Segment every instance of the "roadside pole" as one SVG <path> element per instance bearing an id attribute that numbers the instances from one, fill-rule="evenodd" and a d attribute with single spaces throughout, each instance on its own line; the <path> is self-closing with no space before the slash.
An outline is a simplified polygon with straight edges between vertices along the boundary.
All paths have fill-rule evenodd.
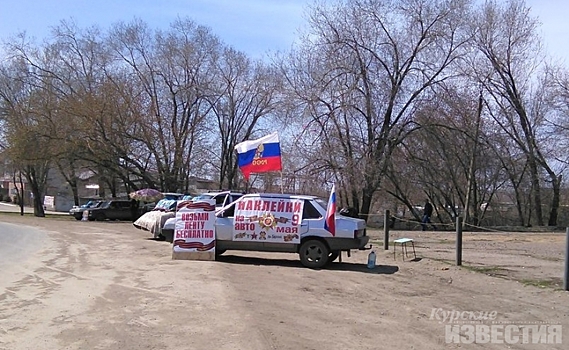
<path id="1" fill-rule="evenodd" d="M 384 250 L 389 250 L 389 228 L 390 216 L 390 212 L 389 210 L 385 210 L 384 215 Z"/>
<path id="2" fill-rule="evenodd" d="M 563 289 L 568 290 L 569 290 L 569 228 L 568 226 L 565 230 L 565 275 L 563 279 Z"/>
<path id="3" fill-rule="evenodd" d="M 460 216 L 457 216 L 456 219 L 456 265 L 461 267 L 462 263 L 462 220 Z"/>

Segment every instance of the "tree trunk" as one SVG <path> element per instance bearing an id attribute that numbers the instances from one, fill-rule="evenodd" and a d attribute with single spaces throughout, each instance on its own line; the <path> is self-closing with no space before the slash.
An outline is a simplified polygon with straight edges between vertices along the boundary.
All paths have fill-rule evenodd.
<path id="1" fill-rule="evenodd" d="M 70 182 L 70 185 L 72 192 L 74 200 L 74 204 L 79 207 L 80 203 L 78 192 L 77 183 L 76 181 L 73 181 L 72 185 Z"/>
<path id="2" fill-rule="evenodd" d="M 530 149 L 529 160 L 529 164 L 531 180 L 532 185 L 533 207 L 535 211 L 535 215 L 537 222 L 538 227 L 544 225 L 542 206 L 541 193 L 538 168 L 535 159 L 534 155 Z"/>
<path id="3" fill-rule="evenodd" d="M 363 219 L 367 222 L 368 220 L 371 207 L 372 200 L 374 192 L 369 190 L 364 190 L 362 197 L 362 203 L 361 207 L 360 214 L 363 214 Z"/>
<path id="4" fill-rule="evenodd" d="M 30 183 L 31 190 L 33 197 L 33 203 L 32 203 L 34 210 L 34 216 L 39 217 L 45 217 L 45 212 L 43 206 L 43 193 L 45 185 L 45 180 L 43 180 L 47 177 L 42 174 L 37 174 L 36 171 L 31 171 L 27 178 L 29 185 Z"/>
<path id="5" fill-rule="evenodd" d="M 518 189 L 516 188 L 514 188 L 516 200 L 516 208 L 518 213 L 518 217 L 519 223 L 521 226 L 525 226 L 525 220 L 522 205 L 521 201 L 521 197 Z"/>
<path id="6" fill-rule="evenodd" d="M 552 186 L 553 194 L 550 211 L 548 225 L 551 226 L 557 226 L 558 213 L 558 209 L 560 204 L 560 190 L 562 179 L 562 174 L 556 177 L 552 177 Z"/>
<path id="7" fill-rule="evenodd" d="M 19 205 L 20 211 L 20 215 L 23 216 L 24 214 L 24 201 L 23 196 L 24 190 L 24 186 L 21 172 L 19 172 L 19 176 L 18 178 L 20 187 L 18 188 L 16 180 L 16 174 L 14 171 L 13 178 L 13 182 L 15 186 L 17 198 L 18 199 L 17 204 Z"/>
<path id="8" fill-rule="evenodd" d="M 43 204 L 43 199 L 42 195 L 38 193 L 38 195 L 34 194 L 33 204 L 34 206 L 34 216 L 39 217 L 45 217 L 45 212 Z"/>

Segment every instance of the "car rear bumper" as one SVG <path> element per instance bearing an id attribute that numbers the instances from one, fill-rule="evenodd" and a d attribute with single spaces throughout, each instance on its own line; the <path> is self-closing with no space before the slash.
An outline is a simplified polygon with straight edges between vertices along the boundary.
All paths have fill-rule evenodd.
<path id="1" fill-rule="evenodd" d="M 325 238 L 326 242 L 330 248 L 330 250 L 341 250 L 360 249 L 364 249 L 366 245 L 369 241 L 369 237 L 367 236 L 356 238 L 335 238 L 337 237 L 329 238 Z"/>

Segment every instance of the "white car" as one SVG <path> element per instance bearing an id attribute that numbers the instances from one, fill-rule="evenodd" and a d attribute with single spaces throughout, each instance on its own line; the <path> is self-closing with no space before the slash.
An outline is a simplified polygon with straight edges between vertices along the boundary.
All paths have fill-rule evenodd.
<path id="1" fill-rule="evenodd" d="M 370 238 L 366 235 L 366 222 L 361 219 L 335 214 L 335 236 L 324 228 L 327 202 L 315 196 L 284 194 L 262 194 L 256 193 L 242 195 L 239 199 L 216 210 L 215 231 L 217 255 L 223 254 L 226 250 L 237 250 L 298 253 L 302 264 L 310 268 L 321 268 L 337 259 L 341 251 L 349 251 L 353 249 L 365 250 Z M 291 236 L 289 242 L 271 242 L 267 240 L 243 240 L 235 239 L 235 210 L 240 203 L 256 199 L 267 201 L 302 201 L 302 220 Z M 169 220 L 163 230 L 163 235 L 166 229 L 171 238 L 174 232 L 175 220 Z"/>
<path id="2" fill-rule="evenodd" d="M 335 215 L 335 223 L 336 231 L 334 236 L 324 228 L 327 202 L 315 196 L 284 194 L 257 194 L 245 194 L 236 201 L 216 212 L 216 221 L 215 225 L 216 237 L 216 254 L 222 254 L 227 250 L 237 250 L 298 253 L 302 264 L 310 268 L 320 268 L 333 261 L 338 257 L 341 251 L 348 251 L 354 249 L 365 250 L 370 238 L 366 235 L 366 225 L 365 220 L 339 215 Z M 235 209 L 238 203 L 256 197 L 264 200 L 293 199 L 304 201 L 303 207 L 302 220 L 300 224 L 300 243 L 277 243 L 258 241 L 241 241 L 233 239 L 234 229 L 234 217 Z"/>

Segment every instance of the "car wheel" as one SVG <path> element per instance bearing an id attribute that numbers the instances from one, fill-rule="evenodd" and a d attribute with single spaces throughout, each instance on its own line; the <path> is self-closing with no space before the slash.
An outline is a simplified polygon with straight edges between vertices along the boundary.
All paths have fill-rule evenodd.
<path id="1" fill-rule="evenodd" d="M 309 268 L 321 268 L 325 266 L 328 262 L 330 253 L 329 249 L 325 243 L 319 240 L 308 240 L 303 243 L 300 248 L 299 254 L 301 262 L 303 265 Z"/>
<path id="2" fill-rule="evenodd" d="M 331 251 L 329 254 L 328 259 L 328 263 L 331 263 L 335 261 L 339 256 L 340 251 Z"/>

